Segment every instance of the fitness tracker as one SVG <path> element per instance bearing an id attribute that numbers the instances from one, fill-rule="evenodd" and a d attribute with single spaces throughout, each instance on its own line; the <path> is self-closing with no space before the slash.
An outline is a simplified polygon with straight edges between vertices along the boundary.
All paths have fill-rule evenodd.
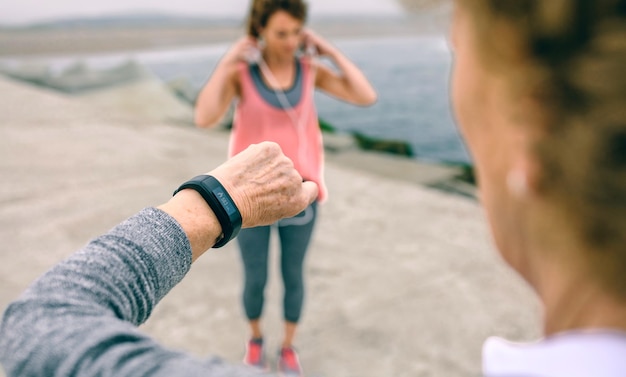
<path id="1" fill-rule="evenodd" d="M 222 228 L 222 234 L 216 243 L 212 248 L 220 248 L 236 237 L 241 228 L 242 222 L 242 218 L 240 213 L 234 202 L 228 193 L 218 180 L 212 176 L 208 175 L 199 175 L 182 184 L 177 190 L 175 190 L 173 195 L 184 189 L 192 189 L 198 192 L 208 204 L 215 214 Z"/>

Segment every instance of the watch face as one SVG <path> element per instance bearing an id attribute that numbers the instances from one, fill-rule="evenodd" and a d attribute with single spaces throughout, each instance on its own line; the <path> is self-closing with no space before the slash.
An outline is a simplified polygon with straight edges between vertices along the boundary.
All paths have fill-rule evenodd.
<path id="1" fill-rule="evenodd" d="M 216 188 L 212 191 L 215 196 L 219 201 L 229 216 L 231 216 L 234 214 L 238 213 L 238 211 L 234 204 L 229 198 L 224 190 L 220 188 Z"/>

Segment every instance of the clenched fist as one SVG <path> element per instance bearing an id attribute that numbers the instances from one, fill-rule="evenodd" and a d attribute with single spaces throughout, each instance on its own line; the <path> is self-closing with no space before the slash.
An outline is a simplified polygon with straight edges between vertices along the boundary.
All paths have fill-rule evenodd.
<path id="1" fill-rule="evenodd" d="M 318 186 L 312 182 L 303 182 L 301 176 L 295 169 L 292 161 L 283 154 L 278 144 L 271 142 L 265 142 L 252 145 L 217 168 L 208 173 L 218 179 L 229 193 L 240 211 L 244 228 L 271 224 L 283 218 L 292 217 L 299 213 L 316 199 L 318 192 Z"/>
<path id="2" fill-rule="evenodd" d="M 318 186 L 313 182 L 304 182 L 290 159 L 285 156 L 279 146 L 273 142 L 264 142 L 259 144 L 254 144 L 208 173 L 217 179 L 227 191 L 235 203 L 242 217 L 242 227 L 252 227 L 271 224 L 281 219 L 295 216 L 315 200 L 318 194 Z M 215 214 L 199 193 L 192 189 L 184 189 L 177 192 L 175 196 L 159 208 L 175 218 L 186 233 L 192 249 L 192 259 L 196 259 L 219 240 L 222 233 L 221 226 Z"/>

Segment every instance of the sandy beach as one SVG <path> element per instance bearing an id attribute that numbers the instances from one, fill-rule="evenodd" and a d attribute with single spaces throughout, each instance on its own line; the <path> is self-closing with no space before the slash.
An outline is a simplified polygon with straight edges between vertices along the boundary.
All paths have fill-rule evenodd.
<path id="1" fill-rule="evenodd" d="M 330 196 L 327 203 L 323 204 L 307 261 L 307 296 L 301 328 L 296 341 L 307 377 L 479 376 L 481 345 L 491 335 L 516 340 L 531 340 L 540 335 L 538 302 L 526 285 L 502 263 L 493 247 L 479 203 L 475 199 L 429 188 L 447 182 L 455 172 L 447 168 L 381 154 L 361 151 L 339 136 L 326 135 L 326 175 Z M 179 101 L 161 83 L 148 80 L 72 96 L 0 77 L 0 204 L 0 310 L 4 310 L 35 278 L 93 238 L 144 207 L 162 204 L 182 181 L 219 165 L 225 158 L 229 133 L 222 129 L 202 130 L 189 126 L 190 106 Z M 185 280 L 168 295 L 141 329 L 167 346 L 182 349 L 200 357 L 217 354 L 233 364 L 241 361 L 247 330 L 240 301 L 242 279 L 239 255 L 235 242 L 208 253 L 195 263 Z M 0 31 L 0 56 L 27 57 L 43 55 L 83 54 L 231 41 L 242 33 L 239 28 L 208 28 L 89 31 Z M 264 323 L 272 364 L 282 332 L 280 303 L 282 290 L 276 260 L 279 245 L 272 243 L 272 267 Z M 373 31 L 370 24 L 352 28 L 326 26 L 323 32 L 332 37 L 363 35 L 405 35 L 409 32 L 433 32 L 427 25 L 389 25 Z"/>
<path id="2" fill-rule="evenodd" d="M 422 168 L 392 158 L 351 150 L 328 153 L 326 174 L 331 199 L 323 205 L 307 264 L 307 294 L 304 318 L 297 341 L 306 375 L 322 377 L 439 376 L 479 376 L 481 343 L 493 334 L 515 340 L 529 340 L 539 335 L 539 312 L 536 299 L 520 279 L 504 266 L 493 249 L 479 204 L 474 200 L 430 189 L 419 183 Z M 201 130 L 162 119 L 136 116 L 139 108 L 82 96 L 72 97 L 0 78 L 0 173 L 3 178 L 0 188 L 0 236 L 3 241 L 0 256 L 0 310 L 19 295 L 31 281 L 91 239 L 142 208 L 165 202 L 179 183 L 224 161 L 229 133 L 219 130 Z M 187 351 L 201 357 L 216 353 L 231 362 L 240 362 L 247 333 L 240 303 L 241 270 L 237 246 L 229 243 L 225 248 L 207 253 L 193 267 L 185 280 L 168 295 L 142 329 L 166 345 Z M 265 315 L 269 349 L 272 357 L 281 335 L 280 286 L 276 264 L 273 266 Z M 384 167 L 378 170 L 358 168 L 358 160 L 369 166 Z M 278 245 L 273 244 L 274 259 Z"/>

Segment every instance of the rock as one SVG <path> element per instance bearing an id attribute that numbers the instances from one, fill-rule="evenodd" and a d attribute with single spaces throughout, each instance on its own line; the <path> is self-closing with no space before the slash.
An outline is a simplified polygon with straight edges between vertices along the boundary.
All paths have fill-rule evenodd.
<path id="1" fill-rule="evenodd" d="M 25 81 L 42 85 L 43 81 L 51 74 L 48 65 L 37 63 L 25 63 L 18 66 L 0 65 L 0 72 L 6 76 L 18 80 Z"/>
<path id="2" fill-rule="evenodd" d="M 76 93 L 84 91 L 98 89 L 135 81 L 152 77 L 152 74 L 145 68 L 139 64 L 133 61 L 129 61 L 118 66 L 104 70 L 96 70 L 89 67 L 84 62 L 79 62 L 63 71 L 60 75 L 51 77 L 48 82 L 48 86 L 69 93 Z"/>
<path id="3" fill-rule="evenodd" d="M 414 153 L 410 144 L 404 141 L 387 139 L 379 139 L 367 136 L 358 132 L 354 132 L 352 133 L 361 149 L 389 153 L 409 157 L 415 157 Z"/>
<path id="4" fill-rule="evenodd" d="M 177 96 L 184 101 L 194 106 L 199 92 L 192 84 L 188 77 L 178 77 L 167 82 L 167 87 Z"/>
<path id="5" fill-rule="evenodd" d="M 328 133 L 335 133 L 336 131 L 336 129 L 329 123 L 323 119 L 321 118 L 319 118 L 319 125 L 322 131 Z"/>
<path id="6" fill-rule="evenodd" d="M 86 92 L 79 96 L 82 101 L 94 105 L 101 110 L 127 119 L 136 119 L 142 123 L 161 122 L 168 122 L 187 125 L 193 125 L 193 108 L 170 91 L 168 87 L 159 80 L 154 78 L 148 78 L 103 89 Z"/>
<path id="7" fill-rule="evenodd" d="M 193 109 L 188 100 L 182 99 L 180 95 L 163 83 L 143 66 L 134 61 L 128 61 L 108 69 L 95 69 L 82 61 L 77 62 L 58 73 L 53 73 L 49 67 L 40 65 L 22 65 L 14 67 L 4 67 L 3 72 L 9 77 L 77 96 L 84 103 L 94 105 L 104 114 L 118 118 L 133 119 L 139 122 L 169 122 L 189 125 L 193 124 Z"/>
<path id="8" fill-rule="evenodd" d="M 91 90 L 105 88 L 152 77 L 152 74 L 145 68 L 139 64 L 133 61 L 129 61 L 109 69 L 100 70 L 89 67 L 85 62 L 77 61 L 76 63 L 58 73 L 54 73 L 47 67 L 41 67 L 26 65 L 22 65 L 12 68 L 4 68 L 3 73 L 12 78 L 32 83 L 36 85 L 50 88 L 67 93 L 73 94 Z"/>
<path id="9" fill-rule="evenodd" d="M 329 152 L 336 153 L 357 149 L 357 145 L 356 141 L 352 135 L 344 133 L 323 132 L 323 141 L 325 150 Z"/>

